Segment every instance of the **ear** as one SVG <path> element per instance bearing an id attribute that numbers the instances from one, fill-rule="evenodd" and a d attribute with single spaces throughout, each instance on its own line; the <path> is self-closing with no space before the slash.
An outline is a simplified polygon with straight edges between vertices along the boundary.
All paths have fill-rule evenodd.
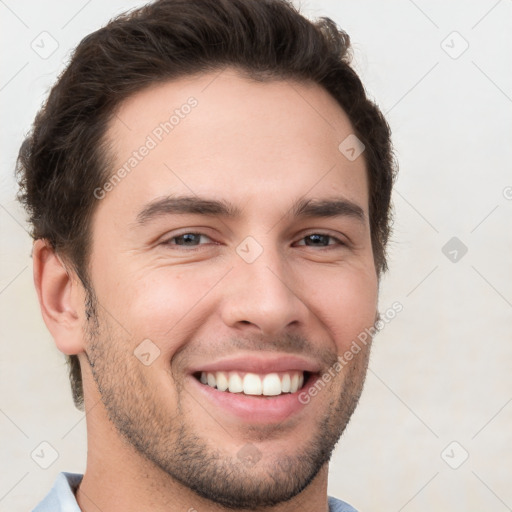
<path id="1" fill-rule="evenodd" d="M 34 281 L 44 321 L 52 336 L 58 349 L 65 354 L 71 355 L 78 354 L 84 351 L 84 347 L 82 326 L 84 321 L 84 306 L 85 292 L 81 283 L 75 273 L 68 270 L 57 253 L 53 249 L 47 240 L 39 239 L 34 242 L 32 255 L 33 259 L 33 271 Z"/>

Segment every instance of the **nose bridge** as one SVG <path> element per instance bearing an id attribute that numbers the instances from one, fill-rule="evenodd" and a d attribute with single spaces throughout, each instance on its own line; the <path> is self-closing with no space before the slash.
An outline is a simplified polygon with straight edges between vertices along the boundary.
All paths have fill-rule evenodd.
<path id="1" fill-rule="evenodd" d="M 230 286 L 224 301 L 223 316 L 225 323 L 233 327 L 242 324 L 250 323 L 257 327 L 265 334 L 275 334 L 290 324 L 304 321 L 307 308 L 300 298 L 300 290 L 296 290 L 298 283 L 294 278 L 291 270 L 285 259 L 285 255 L 281 253 L 270 237 L 266 237 L 265 243 L 256 241 L 253 237 L 248 237 L 237 247 L 234 262 L 234 268 L 230 276 Z"/>

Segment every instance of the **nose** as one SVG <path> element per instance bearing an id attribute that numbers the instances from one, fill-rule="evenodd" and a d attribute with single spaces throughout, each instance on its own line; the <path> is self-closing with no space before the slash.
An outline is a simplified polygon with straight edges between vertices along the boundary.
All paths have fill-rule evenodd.
<path id="1" fill-rule="evenodd" d="M 254 262 L 248 263 L 236 255 L 234 259 L 235 266 L 226 278 L 230 280 L 225 284 L 224 295 L 221 307 L 221 314 L 223 322 L 228 326 L 239 330 L 256 329 L 263 335 L 270 336 L 279 334 L 285 329 L 293 326 L 297 327 L 305 324 L 310 313 L 309 309 L 302 299 L 301 294 L 301 280 L 296 277 L 282 256 L 267 248 Z"/>

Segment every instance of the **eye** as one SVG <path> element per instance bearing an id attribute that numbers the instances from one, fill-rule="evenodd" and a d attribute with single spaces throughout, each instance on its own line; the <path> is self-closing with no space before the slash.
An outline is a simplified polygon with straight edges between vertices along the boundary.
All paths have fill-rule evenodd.
<path id="1" fill-rule="evenodd" d="M 193 249 L 206 244 L 201 242 L 206 240 L 213 241 L 210 237 L 202 233 L 192 232 L 187 232 L 182 234 L 172 237 L 162 242 L 162 245 L 183 248 L 188 247 Z M 319 233 L 311 233 L 300 239 L 300 242 L 306 241 L 303 243 L 299 243 L 295 244 L 310 247 L 320 247 L 345 246 L 346 244 L 339 239 L 331 235 Z M 329 243 L 329 241 L 334 241 L 334 243 Z"/>
<path id="2" fill-rule="evenodd" d="M 163 242 L 163 245 L 175 246 L 186 247 L 196 247 L 199 245 L 205 245 L 203 244 L 199 244 L 201 238 L 211 240 L 211 238 L 201 233 L 188 232 L 180 235 L 175 236 Z"/>
<path id="3" fill-rule="evenodd" d="M 307 242 L 304 244 L 297 244 L 310 247 L 328 247 L 332 245 L 337 245 L 342 246 L 347 245 L 339 239 L 330 235 L 326 234 L 318 233 L 313 233 L 308 235 L 307 235 L 301 239 L 301 241 L 305 240 Z M 334 240 L 336 244 L 329 244 L 329 239 Z"/>

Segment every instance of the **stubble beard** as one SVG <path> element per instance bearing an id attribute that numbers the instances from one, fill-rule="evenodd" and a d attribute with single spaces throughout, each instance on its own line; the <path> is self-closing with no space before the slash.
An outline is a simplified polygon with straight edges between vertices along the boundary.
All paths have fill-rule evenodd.
<path id="1" fill-rule="evenodd" d="M 183 400 L 189 392 L 181 386 L 176 386 L 176 409 L 173 414 L 159 405 L 154 388 L 148 380 L 143 366 L 126 347 L 131 347 L 131 341 L 115 332 L 107 318 L 99 318 L 94 300 L 89 300 L 89 318 L 85 329 L 88 349 L 86 355 L 92 375 L 109 419 L 124 441 L 148 462 L 161 470 L 172 479 L 204 498 L 228 509 L 249 510 L 274 506 L 292 499 L 309 485 L 328 462 L 356 407 L 363 389 L 369 359 L 369 346 L 353 360 L 354 364 L 344 367 L 343 391 L 337 397 L 331 397 L 325 407 L 323 416 L 316 419 L 311 429 L 312 435 L 308 440 L 298 440 L 300 448 L 293 453 L 276 456 L 264 453 L 258 462 L 250 463 L 234 455 L 230 455 L 213 446 L 209 439 L 194 432 L 194 421 L 184 413 Z M 319 394 L 328 397 L 328 391 L 324 390 Z M 272 432 L 277 435 L 278 425 Z M 252 432 L 257 437 L 258 428 Z"/>

